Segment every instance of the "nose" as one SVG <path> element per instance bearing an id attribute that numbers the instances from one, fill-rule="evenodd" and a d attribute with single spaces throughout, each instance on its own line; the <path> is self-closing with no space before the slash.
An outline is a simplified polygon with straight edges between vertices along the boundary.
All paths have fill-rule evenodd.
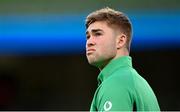
<path id="1" fill-rule="evenodd" d="M 90 37 L 86 42 L 86 47 L 90 47 L 95 45 L 96 44 L 93 38 L 94 37 Z"/>

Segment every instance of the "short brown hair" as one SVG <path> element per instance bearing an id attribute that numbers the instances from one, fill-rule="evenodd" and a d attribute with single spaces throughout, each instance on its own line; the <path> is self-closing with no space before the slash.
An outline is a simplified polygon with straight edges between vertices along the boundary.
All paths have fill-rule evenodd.
<path id="1" fill-rule="evenodd" d="M 86 24 L 85 22 L 86 28 L 86 29 L 93 23 L 97 21 L 105 21 L 108 25 L 112 27 L 112 26 L 116 26 L 115 27 L 120 29 L 120 31 L 124 33 L 127 37 L 127 43 L 126 45 L 128 50 L 130 50 L 130 46 L 132 38 L 131 35 L 132 37 L 132 28 L 131 23 L 129 19 L 124 13 L 117 11 L 114 10 L 108 7 L 101 9 L 93 12 L 89 14 L 86 18 Z"/>

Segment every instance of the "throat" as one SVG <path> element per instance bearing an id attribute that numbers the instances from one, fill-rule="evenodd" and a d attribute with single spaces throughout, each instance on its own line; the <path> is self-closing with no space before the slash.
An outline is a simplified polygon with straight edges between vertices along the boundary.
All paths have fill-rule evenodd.
<path id="1" fill-rule="evenodd" d="M 101 62 L 101 65 L 100 63 L 98 67 L 101 72 L 103 68 L 107 65 L 108 65 L 108 63 L 113 59 L 108 59 L 108 60 Z"/>

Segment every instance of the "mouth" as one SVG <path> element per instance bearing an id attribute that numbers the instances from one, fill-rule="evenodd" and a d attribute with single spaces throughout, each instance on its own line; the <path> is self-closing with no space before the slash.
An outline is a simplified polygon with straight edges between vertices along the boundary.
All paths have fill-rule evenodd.
<path id="1" fill-rule="evenodd" d="M 87 49 L 86 52 L 87 55 L 91 54 L 97 50 L 93 49 Z"/>

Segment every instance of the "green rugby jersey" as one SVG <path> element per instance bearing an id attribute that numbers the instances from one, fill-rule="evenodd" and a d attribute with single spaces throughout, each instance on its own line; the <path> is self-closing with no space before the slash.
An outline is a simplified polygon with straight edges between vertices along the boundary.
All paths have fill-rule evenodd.
<path id="1" fill-rule="evenodd" d="M 146 81 L 146 80 L 141 77 L 132 66 L 131 56 L 124 56 L 113 60 L 107 65 L 105 67 L 100 73 L 98 77 L 98 87 L 95 93 L 91 106 L 90 111 L 132 111 L 135 105 L 136 110 L 141 111 L 160 111 L 159 105 L 155 95 L 153 91 L 149 85 Z"/>

